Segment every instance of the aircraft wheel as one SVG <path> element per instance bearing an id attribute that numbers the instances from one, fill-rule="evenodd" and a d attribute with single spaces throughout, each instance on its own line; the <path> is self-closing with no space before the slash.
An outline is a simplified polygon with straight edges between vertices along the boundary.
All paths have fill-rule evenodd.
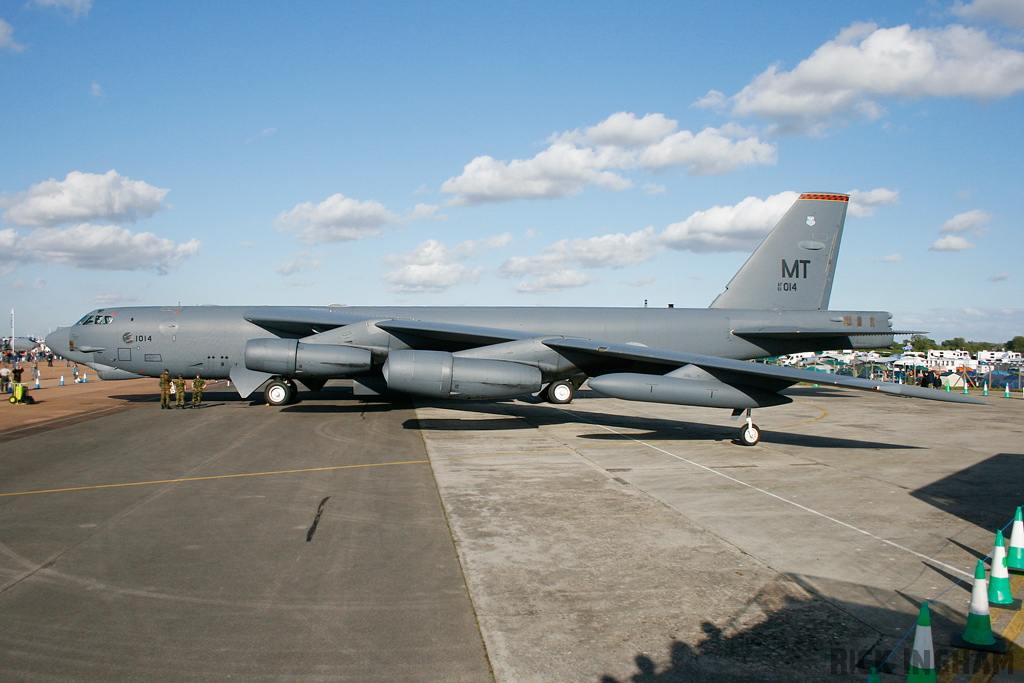
<path id="1" fill-rule="evenodd" d="M 742 445 L 748 446 L 752 446 L 758 443 L 760 438 L 760 431 L 758 427 L 752 423 L 745 425 L 741 428 L 739 435 L 739 440 Z"/>
<path id="2" fill-rule="evenodd" d="M 288 404 L 294 395 L 294 391 L 285 381 L 279 380 L 273 380 L 266 386 L 265 393 L 266 402 L 272 406 L 280 406 Z"/>
<path id="3" fill-rule="evenodd" d="M 545 392 L 547 401 L 553 404 L 567 404 L 571 402 L 575 393 L 575 389 L 571 382 L 563 380 L 550 383 Z"/>

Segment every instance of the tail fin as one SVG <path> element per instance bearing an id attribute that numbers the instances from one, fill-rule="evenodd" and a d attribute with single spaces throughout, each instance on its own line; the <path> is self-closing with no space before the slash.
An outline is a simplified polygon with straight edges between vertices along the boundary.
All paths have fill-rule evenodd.
<path id="1" fill-rule="evenodd" d="M 849 198 L 847 194 L 804 193 L 773 229 L 710 306 L 714 308 L 776 310 L 822 310 L 828 307 L 836 264 Z"/>

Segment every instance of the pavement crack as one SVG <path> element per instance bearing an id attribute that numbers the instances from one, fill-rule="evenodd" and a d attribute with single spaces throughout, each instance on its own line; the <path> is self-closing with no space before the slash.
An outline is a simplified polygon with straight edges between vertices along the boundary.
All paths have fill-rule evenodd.
<path id="1" fill-rule="evenodd" d="M 306 542 L 310 542 L 317 529 L 317 526 L 327 501 L 329 500 L 330 496 L 327 496 L 321 501 L 313 521 L 307 532 L 306 538 Z"/>

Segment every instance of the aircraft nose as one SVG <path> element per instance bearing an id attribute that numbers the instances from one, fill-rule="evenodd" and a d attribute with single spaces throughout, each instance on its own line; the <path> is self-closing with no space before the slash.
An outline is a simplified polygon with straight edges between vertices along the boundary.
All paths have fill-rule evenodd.
<path id="1" fill-rule="evenodd" d="M 70 351 L 69 336 L 69 328 L 60 328 L 56 331 L 51 333 L 45 337 L 45 345 L 57 354 L 61 356 L 67 357 Z"/>

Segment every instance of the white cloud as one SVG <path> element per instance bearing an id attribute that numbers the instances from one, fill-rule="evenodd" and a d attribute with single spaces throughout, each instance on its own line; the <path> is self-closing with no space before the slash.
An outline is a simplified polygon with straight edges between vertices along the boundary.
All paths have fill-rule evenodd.
<path id="1" fill-rule="evenodd" d="M 691 174 L 700 176 L 724 174 L 745 165 L 770 165 L 776 162 L 776 146 L 753 137 L 738 139 L 725 133 L 721 130 L 709 127 L 696 134 L 685 130 L 674 133 L 645 148 L 639 156 L 638 162 L 641 167 L 653 169 L 663 169 L 673 166 L 687 167 Z"/>
<path id="2" fill-rule="evenodd" d="M 47 8 L 55 8 L 61 10 L 67 10 L 74 19 L 87 15 L 91 8 L 91 0 L 34 0 L 35 4 L 40 7 Z"/>
<path id="3" fill-rule="evenodd" d="M 13 38 L 13 29 L 10 24 L 0 18 L 0 50 L 7 49 L 15 52 L 19 52 L 24 49 L 24 46 L 15 42 Z"/>
<path id="4" fill-rule="evenodd" d="M 564 269 L 570 265 L 585 268 L 619 268 L 648 261 L 662 250 L 659 239 L 652 226 L 628 235 L 621 233 L 607 234 L 590 238 L 565 239 L 546 247 L 541 253 L 527 257 L 516 256 L 509 259 L 499 269 L 499 276 L 508 278 L 521 276 L 525 274 L 542 275 L 557 271 L 570 272 Z"/>
<path id="5" fill-rule="evenodd" d="M 929 250 L 936 251 L 949 251 L 958 252 L 973 248 L 976 246 L 964 238 L 956 235 L 948 235 L 935 241 L 929 248 Z"/>
<path id="6" fill-rule="evenodd" d="M 90 87 L 90 91 L 93 97 L 98 98 L 102 98 L 103 94 L 103 90 L 99 83 L 93 82 Z"/>
<path id="7" fill-rule="evenodd" d="M 390 284 L 389 291 L 400 293 L 440 292 L 452 286 L 477 283 L 486 271 L 483 267 L 469 268 L 461 263 L 481 252 L 506 246 L 513 240 L 510 233 L 463 242 L 451 248 L 439 241 L 432 239 L 422 242 L 411 252 L 390 255 L 384 259 L 385 263 L 400 267 L 383 275 L 381 279 Z"/>
<path id="8" fill-rule="evenodd" d="M 548 291 L 544 287 L 558 288 L 563 282 L 576 282 L 570 286 L 580 286 L 592 280 L 572 279 L 568 274 L 581 274 L 576 269 L 620 268 L 647 262 L 666 250 L 683 250 L 699 253 L 741 251 L 752 252 L 800 196 L 795 192 L 784 192 L 764 199 L 749 197 L 733 206 L 716 206 L 704 211 L 695 212 L 683 221 L 670 224 L 661 233 L 650 227 L 631 233 L 611 233 L 588 238 L 564 239 L 549 245 L 534 255 L 510 257 L 498 270 L 499 277 L 512 278 L 528 275 L 545 276 L 537 283 L 522 283 L 516 291 Z M 895 202 L 897 193 L 882 189 L 859 193 L 862 199 L 860 215 L 870 215 L 868 207 Z M 901 261 L 899 253 L 882 258 L 883 263 Z"/>
<path id="9" fill-rule="evenodd" d="M 533 282 L 522 282 L 515 288 L 518 293 L 541 293 L 566 290 L 583 286 L 595 281 L 593 277 L 579 271 L 565 269 L 554 272 Z"/>
<path id="10" fill-rule="evenodd" d="M 824 44 L 789 72 L 774 64 L 729 100 L 734 116 L 756 117 L 776 122 L 781 126 L 780 132 L 801 132 L 820 133 L 830 125 L 858 118 L 876 119 L 884 113 L 883 107 L 872 98 L 969 97 L 984 100 L 1010 96 L 1024 89 L 1024 53 L 996 45 L 984 31 L 954 24 L 941 29 L 912 29 L 907 25 L 881 29 L 873 24 L 857 23 L 841 31 L 837 38 Z"/>
<path id="11" fill-rule="evenodd" d="M 162 202 L 169 190 L 154 187 L 142 181 L 131 180 L 112 170 L 102 175 L 75 171 L 68 173 L 63 181 L 51 179 L 32 186 L 28 190 L 2 203 L 7 209 L 2 216 L 6 223 L 23 227 L 50 227 L 71 222 L 85 222 L 101 219 L 118 223 L 133 222 L 167 208 Z"/>
<path id="12" fill-rule="evenodd" d="M 455 196 L 446 203 L 453 205 L 469 205 L 525 199 L 547 199 L 568 197 L 581 192 L 585 186 L 593 184 L 609 189 L 619 190 L 631 187 L 632 183 L 614 172 L 602 170 L 612 163 L 608 155 L 591 148 L 580 148 L 564 141 L 555 143 L 529 160 L 498 161 L 489 156 L 479 156 L 465 166 L 462 175 L 444 182 L 440 191 Z"/>
<path id="13" fill-rule="evenodd" d="M 799 197 L 797 192 L 785 192 L 763 199 L 750 196 L 734 206 L 716 206 L 704 211 L 698 211 L 683 221 L 669 225 L 662 234 L 663 243 L 669 248 L 676 250 L 686 250 L 698 253 L 738 251 L 752 251 Z"/>
<path id="14" fill-rule="evenodd" d="M 382 279 L 390 284 L 389 291 L 397 293 L 437 293 L 457 285 L 477 283 L 486 269 L 482 267 L 470 269 L 460 263 L 431 263 L 429 264 L 408 264 L 396 270 L 385 273 Z"/>
<path id="15" fill-rule="evenodd" d="M 127 295 L 117 292 L 105 292 L 96 296 L 93 300 L 94 304 L 102 306 L 117 306 L 125 304 L 136 303 L 143 301 L 142 298 Z"/>
<path id="16" fill-rule="evenodd" d="M 1006 272 L 991 276 L 987 280 L 991 282 L 1000 282 L 1008 280 L 1011 276 L 1010 272 Z"/>
<path id="17" fill-rule="evenodd" d="M 378 202 L 371 200 L 361 202 L 338 193 L 317 204 L 307 202 L 296 205 L 292 210 L 280 213 L 275 222 L 277 230 L 295 232 L 300 241 L 310 244 L 343 242 L 378 236 L 382 227 L 399 222 L 399 218 Z"/>
<path id="18" fill-rule="evenodd" d="M 95 270 L 153 270 L 164 274 L 198 252 L 201 243 L 194 239 L 178 244 L 150 233 L 135 233 L 123 227 L 112 225 L 91 225 L 86 223 L 64 229 L 54 228 L 39 228 L 22 237 L 13 229 L 0 230 L 0 262 L 10 269 L 26 264 L 38 262 Z"/>
<path id="19" fill-rule="evenodd" d="M 886 263 L 895 263 L 902 262 L 903 259 L 900 253 L 894 253 L 881 258 L 879 262 Z"/>
<path id="20" fill-rule="evenodd" d="M 1018 0 L 978 0 L 965 4 L 958 0 L 950 10 L 952 14 L 970 20 L 995 20 L 1009 26 L 1024 27 L 1024 4 Z"/>
<path id="21" fill-rule="evenodd" d="M 250 144 L 259 139 L 275 135 L 277 131 L 277 127 L 270 127 L 264 129 L 259 133 L 251 137 L 246 140 L 246 144 Z"/>
<path id="22" fill-rule="evenodd" d="M 983 226 L 992 220 L 992 215 L 980 209 L 976 209 L 971 211 L 959 214 L 947 221 L 939 228 L 939 233 L 944 234 L 955 233 L 960 234 L 970 232 L 976 235 L 980 235 L 984 231 Z"/>
<path id="23" fill-rule="evenodd" d="M 719 129 L 707 128 L 695 134 L 690 131 L 675 131 L 679 124 L 661 114 L 648 114 L 640 118 L 629 112 L 617 112 L 593 127 L 553 135 L 548 139 L 549 146 L 531 159 L 497 160 L 490 156 L 479 156 L 466 165 L 459 176 L 447 179 L 440 190 L 452 197 L 446 203 L 450 205 L 470 205 L 526 199 L 549 199 L 573 196 L 592 185 L 616 191 L 632 188 L 635 183 L 623 173 L 637 169 L 662 170 L 672 167 L 684 167 L 694 176 L 725 173 L 746 165 L 774 164 L 775 160 L 775 145 L 761 141 L 739 126 L 728 125 Z"/>
<path id="24" fill-rule="evenodd" d="M 868 191 L 854 190 L 850 192 L 850 200 L 848 208 L 848 212 L 851 217 L 862 218 L 872 217 L 877 206 L 897 204 L 899 200 L 898 191 L 880 188 Z"/>
<path id="25" fill-rule="evenodd" d="M 322 266 L 322 260 L 312 256 L 307 252 L 300 252 L 287 262 L 275 267 L 274 271 L 283 276 L 288 276 L 300 272 L 320 269 Z"/>
<path id="26" fill-rule="evenodd" d="M 639 119 L 632 113 L 618 112 L 608 117 L 605 121 L 586 129 L 585 138 L 593 144 L 600 146 L 631 147 L 643 147 L 658 141 L 674 132 L 679 122 L 670 119 L 659 113 L 646 115 Z"/>

